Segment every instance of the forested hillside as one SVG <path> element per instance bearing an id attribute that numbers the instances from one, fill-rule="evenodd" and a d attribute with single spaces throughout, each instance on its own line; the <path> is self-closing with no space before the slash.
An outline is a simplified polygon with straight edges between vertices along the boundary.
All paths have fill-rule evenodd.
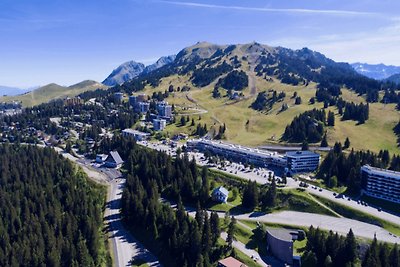
<path id="1" fill-rule="evenodd" d="M 102 208 L 104 204 L 105 196 L 103 189 L 89 183 L 86 179 L 85 174 L 77 170 L 71 163 L 64 159 L 50 148 L 39 148 L 30 146 L 2 145 L 0 149 L 0 266 L 107 266 L 111 264 L 107 258 L 101 233 L 102 221 Z"/>
<path id="2" fill-rule="evenodd" d="M 209 266 L 217 261 L 223 254 L 223 247 L 216 242 L 221 232 L 217 214 L 212 213 L 209 217 L 206 212 L 199 211 L 196 215 L 196 220 L 190 219 L 183 208 L 181 200 L 203 206 L 209 198 L 209 186 L 206 168 L 200 173 L 194 160 L 190 160 L 185 156 L 181 158 L 177 157 L 174 161 L 164 153 L 144 149 L 122 140 L 114 143 L 120 150 L 124 149 L 127 156 L 126 166 L 127 170 L 127 185 L 122 198 L 122 212 L 128 227 L 137 235 L 142 236 L 144 242 L 151 246 L 165 266 Z M 178 200 L 178 208 L 175 212 L 168 204 L 162 204 L 159 200 L 161 195 L 169 199 Z"/>

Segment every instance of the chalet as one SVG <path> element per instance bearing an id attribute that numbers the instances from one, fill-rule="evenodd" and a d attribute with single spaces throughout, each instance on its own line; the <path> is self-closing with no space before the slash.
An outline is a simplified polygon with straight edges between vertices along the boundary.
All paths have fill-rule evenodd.
<path id="1" fill-rule="evenodd" d="M 118 152 L 116 151 L 111 151 L 106 160 L 105 161 L 105 167 L 110 168 L 120 168 L 122 166 L 123 162 L 123 161 L 120 156 Z"/>
<path id="2" fill-rule="evenodd" d="M 224 203 L 226 203 L 229 195 L 229 191 L 223 187 L 221 186 L 214 189 L 211 196 L 213 201 Z"/>

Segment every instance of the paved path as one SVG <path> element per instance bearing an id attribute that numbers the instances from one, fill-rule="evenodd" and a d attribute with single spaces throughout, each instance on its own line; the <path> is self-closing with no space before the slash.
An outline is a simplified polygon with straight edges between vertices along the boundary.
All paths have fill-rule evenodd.
<path id="1" fill-rule="evenodd" d="M 376 207 L 370 206 L 366 206 L 359 204 L 356 200 L 351 198 L 349 201 L 348 197 L 342 198 L 335 196 L 332 191 L 324 189 L 320 192 L 318 187 L 316 190 L 312 185 L 308 186 L 305 190 L 313 195 L 318 196 L 348 207 L 358 210 L 376 217 L 390 222 L 400 226 L 400 217 L 385 211 L 379 211 Z M 293 182 L 293 179 L 290 179 L 291 184 L 295 183 L 299 184 L 301 181 Z M 288 181 L 289 183 L 289 178 Z"/>
<path id="2" fill-rule="evenodd" d="M 371 239 L 372 239 L 376 233 L 377 240 L 392 243 L 400 243 L 400 238 L 392 235 L 387 231 L 381 227 L 346 218 L 338 218 L 330 216 L 311 213 L 288 211 L 279 212 L 270 214 L 256 213 L 235 215 L 235 218 L 239 220 L 247 220 L 263 222 L 307 227 L 311 226 L 318 227 L 325 230 L 331 230 L 345 236 L 351 228 L 356 236 Z M 219 214 L 222 216 L 225 214 Z"/>
<path id="3" fill-rule="evenodd" d="M 105 219 L 114 251 L 116 266 L 122 267 L 123 266 L 131 266 L 131 262 L 132 258 L 137 257 L 142 259 L 147 262 L 149 266 L 161 266 L 156 257 L 152 254 L 139 242 L 124 228 L 120 212 L 122 192 L 125 185 L 125 179 L 117 179 L 110 182 L 110 190 L 109 190 L 107 207 L 105 213 Z"/>
<path id="4" fill-rule="evenodd" d="M 232 246 L 236 249 L 240 251 L 246 255 L 251 258 L 256 257 L 257 259 L 257 264 L 261 266 L 268 267 L 269 265 L 263 261 L 263 260 L 257 251 L 250 249 L 247 248 L 246 245 L 239 241 L 235 240 L 232 242 Z M 227 236 L 227 234 L 226 232 L 222 232 L 221 234 L 221 238 L 225 240 L 226 240 Z"/>

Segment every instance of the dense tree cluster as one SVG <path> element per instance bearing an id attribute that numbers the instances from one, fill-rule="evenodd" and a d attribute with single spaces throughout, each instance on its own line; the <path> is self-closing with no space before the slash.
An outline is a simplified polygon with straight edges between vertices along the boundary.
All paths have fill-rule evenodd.
<path id="1" fill-rule="evenodd" d="M 362 103 L 358 104 L 356 104 L 352 102 L 350 103 L 346 102 L 344 108 L 345 108 L 342 119 L 345 120 L 353 120 L 357 121 L 361 124 L 365 123 L 366 119 L 367 121 L 369 117 L 369 104 L 367 103 L 366 105 Z"/>
<path id="2" fill-rule="evenodd" d="M 397 244 L 391 248 L 386 244 L 381 244 L 377 242 L 376 237 L 366 249 L 365 253 L 360 252 L 365 250 L 360 248 L 363 247 L 358 243 L 351 229 L 345 237 L 332 232 L 326 233 L 318 228 L 316 229 L 311 225 L 307 234 L 307 242 L 305 251 L 302 257 L 302 266 L 309 267 L 344 266 L 352 266 L 373 267 L 398 267 L 400 264 L 399 249 Z"/>
<path id="3" fill-rule="evenodd" d="M 194 86 L 203 87 L 208 85 L 221 75 L 226 73 L 232 70 L 234 68 L 233 67 L 225 62 L 223 62 L 223 63 L 215 67 L 201 68 L 194 70 L 192 76 L 192 83 Z"/>
<path id="4" fill-rule="evenodd" d="M 279 201 L 282 205 L 285 197 L 283 194 L 278 194 L 276 184 L 275 178 L 271 178 L 272 180 L 270 185 L 260 188 L 255 181 L 249 181 L 243 190 L 242 201 L 242 205 L 245 209 L 252 210 L 260 206 L 264 210 L 271 208 L 275 208 Z"/>
<path id="5" fill-rule="evenodd" d="M 381 101 L 382 103 L 386 104 L 393 103 L 397 104 L 397 109 L 400 109 L 400 92 L 397 92 L 393 89 L 388 89 L 387 91 L 386 89 L 383 97 Z"/>
<path id="6" fill-rule="evenodd" d="M 202 125 L 199 123 L 198 122 L 196 129 L 194 133 L 194 135 L 196 135 L 200 137 L 201 137 L 205 136 L 208 132 L 207 126 L 206 124 Z"/>
<path id="7" fill-rule="evenodd" d="M 259 92 L 256 99 L 255 100 L 251 105 L 252 108 L 256 110 L 264 110 L 264 109 L 268 110 L 272 109 L 273 105 L 277 102 L 281 101 L 285 98 L 286 94 L 283 92 L 277 93 L 277 91 L 273 90 L 271 91 L 265 92 L 267 91 L 261 92 Z"/>
<path id="8" fill-rule="evenodd" d="M 100 255 L 99 250 L 101 244 L 100 231 L 102 224 L 102 208 L 104 204 L 105 195 L 103 191 L 87 181 L 85 175 L 75 169 L 69 161 L 65 160 L 50 148 L 43 149 L 27 146 L 1 145 L 0 153 L 0 266 L 99 266 L 104 264 L 104 255 Z"/>
<path id="9" fill-rule="evenodd" d="M 307 111 L 294 118 L 290 125 L 287 126 L 283 135 L 281 139 L 290 142 L 297 142 L 299 143 L 305 141 L 309 143 L 313 143 L 320 142 L 324 133 L 324 127 L 326 119 L 326 115 L 324 110 L 312 109 L 314 110 Z"/>
<path id="10" fill-rule="evenodd" d="M 217 86 L 219 86 L 225 89 L 230 90 L 241 90 L 248 86 L 248 78 L 247 74 L 243 71 L 234 70 L 230 72 L 223 78 L 220 78 L 218 81 Z"/>
<path id="11" fill-rule="evenodd" d="M 182 155 L 174 161 L 170 157 L 163 153 L 141 149 L 134 145 L 127 154 L 126 168 L 128 172 L 126 188 L 123 193 L 122 213 L 128 226 L 136 231 L 145 231 L 150 242 L 155 242 L 163 248 L 159 252 L 162 259 L 168 259 L 164 263 L 168 266 L 207 266 L 219 259 L 222 252 L 221 247 L 217 245 L 217 240 L 220 234 L 218 215 L 212 212 L 209 219 L 207 213 L 200 210 L 196 213 L 195 220 L 190 219 L 182 205 L 181 199 L 187 202 L 198 203 L 203 206 L 209 198 L 209 185 L 206 167 L 199 173 L 195 162 L 188 159 L 186 155 Z M 178 208 L 176 212 L 168 205 L 162 204 L 159 200 L 160 194 L 178 201 Z"/>
<path id="12" fill-rule="evenodd" d="M 400 266 L 400 251 L 398 245 L 396 244 L 391 248 L 385 243 L 379 243 L 375 237 L 372 243 L 368 248 L 365 254 L 364 258 L 362 262 L 362 267 L 396 267 Z"/>
<path id="13" fill-rule="evenodd" d="M 397 141 L 399 147 L 400 145 L 400 120 L 393 129 L 395 134 L 397 135 Z"/>
<path id="14" fill-rule="evenodd" d="M 318 228 L 316 229 L 311 225 L 307 234 L 307 242 L 305 251 L 302 258 L 302 266 L 310 267 L 313 266 L 353 266 L 360 261 L 359 258 L 358 245 L 355 237 L 351 229 L 350 230 L 346 237 L 340 236 L 337 233 L 335 234 L 331 231 L 327 234 Z"/>
<path id="15" fill-rule="evenodd" d="M 360 167 L 366 164 L 376 167 L 385 168 L 389 168 L 392 170 L 400 170 L 400 156 L 393 156 L 392 160 L 390 160 L 390 156 L 388 150 L 383 150 L 376 154 L 369 151 L 356 151 L 352 150 L 348 155 L 342 151 L 342 146 L 340 143 L 336 143 L 331 151 L 330 151 L 321 164 L 318 171 L 317 176 L 324 179 L 327 185 L 329 183 L 329 179 L 334 176 L 337 177 L 339 183 L 348 186 L 348 192 L 359 193 L 361 188 L 362 183 L 360 173 Z"/>

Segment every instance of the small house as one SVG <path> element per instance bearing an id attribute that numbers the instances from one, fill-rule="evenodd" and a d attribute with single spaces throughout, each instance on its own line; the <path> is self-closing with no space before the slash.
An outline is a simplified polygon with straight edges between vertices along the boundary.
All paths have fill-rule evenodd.
<path id="1" fill-rule="evenodd" d="M 106 160 L 108 156 L 105 154 L 97 154 L 96 157 L 96 163 L 103 164 Z"/>
<path id="2" fill-rule="evenodd" d="M 223 187 L 221 186 L 214 189 L 211 196 L 213 201 L 219 202 L 222 203 L 226 203 L 229 195 L 229 191 Z"/>
<path id="3" fill-rule="evenodd" d="M 123 161 L 118 152 L 116 151 L 111 151 L 106 160 L 105 161 L 105 167 L 110 168 L 119 168 L 122 166 L 123 162 Z"/>

